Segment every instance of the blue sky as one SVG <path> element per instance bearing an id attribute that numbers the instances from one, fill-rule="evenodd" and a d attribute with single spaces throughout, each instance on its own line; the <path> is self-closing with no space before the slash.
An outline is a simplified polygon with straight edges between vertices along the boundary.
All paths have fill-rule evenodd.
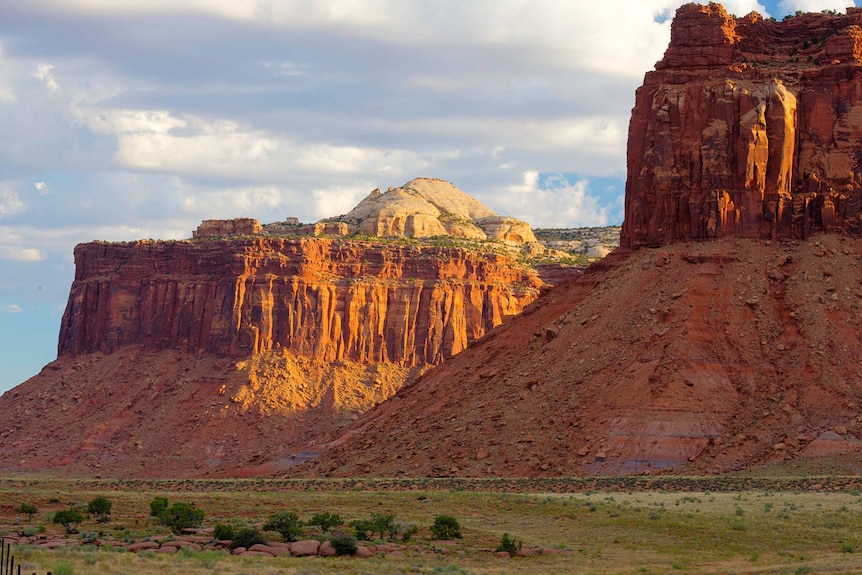
<path id="1" fill-rule="evenodd" d="M 0 1 L 0 317 L 0 393 L 22 382 L 55 358 L 59 323 L 74 273 L 73 248 L 80 241 L 187 238 L 201 219 L 249 216 L 268 223 L 294 215 L 307 222 L 346 212 L 374 187 L 398 186 L 418 176 L 445 178 L 500 213 L 523 218 L 538 228 L 620 224 L 622 217 L 627 122 L 637 86 L 668 45 L 670 18 L 680 0 L 459 0 L 56 0 Z M 741 15 L 753 10 L 779 17 L 797 10 L 844 9 L 846 1 L 787 0 L 783 3 L 736 0 L 724 3 L 729 12 Z"/>

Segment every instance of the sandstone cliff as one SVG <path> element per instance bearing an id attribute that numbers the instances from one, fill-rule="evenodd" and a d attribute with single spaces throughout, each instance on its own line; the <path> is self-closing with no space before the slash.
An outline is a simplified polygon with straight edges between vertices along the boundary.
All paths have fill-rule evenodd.
<path id="1" fill-rule="evenodd" d="M 705 6 L 690 3 L 679 8 L 673 22 L 670 46 L 637 93 L 629 130 L 626 214 L 621 237 L 622 246 L 658 245 L 676 241 L 732 236 L 755 238 L 805 238 L 817 231 L 862 233 L 862 167 L 858 153 L 862 119 L 862 9 L 849 7 L 847 15 L 803 14 L 780 22 L 765 20 L 755 13 L 733 19 L 718 3 Z"/>
<path id="2" fill-rule="evenodd" d="M 139 344 L 149 349 L 179 349 L 189 352 L 204 351 L 218 355 L 245 356 L 281 347 L 303 356 L 329 361 L 348 360 L 362 363 L 385 362 L 408 366 L 435 364 L 457 353 L 507 317 L 515 315 L 537 296 L 541 282 L 534 273 L 499 255 L 469 252 L 464 249 L 323 239 L 239 238 L 226 240 L 81 244 L 75 248 L 76 275 L 61 326 L 58 355 L 116 351 L 123 346 Z"/>

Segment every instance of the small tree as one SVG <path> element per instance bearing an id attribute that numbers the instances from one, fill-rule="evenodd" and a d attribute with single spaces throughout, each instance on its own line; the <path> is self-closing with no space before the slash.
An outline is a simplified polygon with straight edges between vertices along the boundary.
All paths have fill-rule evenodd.
<path id="1" fill-rule="evenodd" d="M 55 513 L 53 519 L 53 523 L 63 525 L 67 534 L 72 534 L 77 533 L 77 526 L 83 521 L 83 517 L 76 509 L 68 509 L 66 510 L 62 510 Z"/>
<path id="2" fill-rule="evenodd" d="M 161 513 L 167 509 L 168 505 L 168 499 L 161 497 L 156 497 L 149 503 L 150 511 L 150 516 L 156 517 L 160 517 Z"/>
<path id="3" fill-rule="evenodd" d="M 175 503 L 159 513 L 159 520 L 162 524 L 167 526 L 176 534 L 180 534 L 183 530 L 199 526 L 203 519 L 204 515 L 203 510 L 196 509 L 193 504 L 181 503 Z"/>
<path id="4" fill-rule="evenodd" d="M 28 515 L 29 522 L 33 520 L 32 519 L 33 515 L 37 513 L 38 509 L 35 505 L 26 502 L 21 504 L 16 512 Z"/>
<path id="5" fill-rule="evenodd" d="M 308 525 L 317 527 L 324 533 L 335 527 L 343 525 L 344 522 L 339 515 L 326 512 L 327 513 L 318 513 L 312 516 L 310 520 L 305 523 Z"/>
<path id="6" fill-rule="evenodd" d="M 372 521 L 368 519 L 350 521 L 349 527 L 353 528 L 357 539 L 368 541 L 372 540 L 375 527 Z"/>
<path id="7" fill-rule="evenodd" d="M 446 515 L 440 515 L 435 517 L 434 523 L 431 527 L 432 538 L 436 540 L 449 540 L 462 538 L 460 530 L 460 525 L 455 517 Z"/>
<path id="8" fill-rule="evenodd" d="M 109 520 L 112 506 L 112 502 L 107 498 L 103 496 L 97 496 L 88 503 L 87 512 L 95 517 L 96 521 L 100 523 L 103 523 Z"/>
<path id="9" fill-rule="evenodd" d="M 285 542 L 295 541 L 303 532 L 302 523 L 297 515 L 292 512 L 281 512 L 271 516 L 269 520 L 262 528 L 266 531 L 274 531 L 280 533 Z"/>
<path id="10" fill-rule="evenodd" d="M 397 534 L 397 527 L 394 521 L 394 515 L 390 514 L 372 514 L 371 521 L 373 523 L 375 532 L 379 533 L 381 539 L 387 536 L 390 538 L 394 538 Z"/>

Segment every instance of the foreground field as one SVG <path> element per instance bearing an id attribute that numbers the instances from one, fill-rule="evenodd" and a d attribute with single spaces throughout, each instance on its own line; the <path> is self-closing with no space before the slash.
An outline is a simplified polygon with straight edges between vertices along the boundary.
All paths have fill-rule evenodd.
<path id="1" fill-rule="evenodd" d="M 442 485 L 429 482 L 426 489 L 398 489 L 397 482 L 354 481 L 349 489 L 344 482 L 236 481 L 129 482 L 8 479 L 0 482 L 0 534 L 14 534 L 26 529 L 61 534 L 50 519 L 52 513 L 103 495 L 114 503 L 108 523 L 83 522 L 78 539 L 99 532 L 118 540 L 139 540 L 167 531 L 150 517 L 148 503 L 156 496 L 196 505 L 205 512 L 204 525 L 212 527 L 217 522 L 259 524 L 278 511 L 295 511 L 303 520 L 318 512 L 336 513 L 348 521 L 379 513 L 393 513 L 397 521 L 417 524 L 421 528 L 399 558 L 295 558 L 233 557 L 224 552 L 194 552 L 187 549 L 176 555 L 118 552 L 92 546 L 47 550 L 31 545 L 12 547 L 23 573 L 138 575 L 184 573 L 188 574 L 261 575 L 291 574 L 504 573 L 858 573 L 862 572 L 862 494 L 849 482 L 832 479 L 806 480 L 809 489 L 780 490 L 752 489 L 721 491 L 611 490 L 559 493 L 469 491 L 458 489 L 433 489 Z M 566 551 L 562 553 L 510 558 L 494 556 L 493 551 L 506 531 L 524 542 L 524 546 Z M 453 515 L 460 521 L 464 538 L 451 543 L 431 541 L 429 527 L 437 514 Z M 24 501 L 39 507 L 32 519 L 15 511 Z M 518 483 L 497 482 L 495 488 L 517 487 Z"/>

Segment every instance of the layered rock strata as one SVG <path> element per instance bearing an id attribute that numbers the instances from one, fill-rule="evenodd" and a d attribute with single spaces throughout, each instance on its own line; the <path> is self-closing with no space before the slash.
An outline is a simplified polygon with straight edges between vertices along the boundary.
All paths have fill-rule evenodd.
<path id="1" fill-rule="evenodd" d="M 179 349 L 190 352 L 202 350 L 218 355 L 244 356 L 282 347 L 302 356 L 327 360 L 349 360 L 362 363 L 387 362 L 407 366 L 440 363 L 521 310 L 538 295 L 541 282 L 535 274 L 503 256 L 446 248 L 322 239 L 238 238 L 227 240 L 80 244 L 75 248 L 76 275 L 62 322 L 58 354 L 110 353 L 126 345 L 140 344 L 149 349 Z"/>
<path id="2" fill-rule="evenodd" d="M 799 15 L 780 22 L 764 19 L 757 13 L 734 19 L 718 3 L 705 6 L 690 3 L 679 8 L 673 22 L 670 46 L 638 90 L 629 130 L 625 220 L 620 240 L 623 246 L 659 245 L 677 241 L 732 236 L 754 238 L 804 238 L 815 232 L 861 233 L 862 229 L 862 162 L 858 149 L 862 132 L 862 8 L 848 8 L 846 15 L 820 13 Z"/>

